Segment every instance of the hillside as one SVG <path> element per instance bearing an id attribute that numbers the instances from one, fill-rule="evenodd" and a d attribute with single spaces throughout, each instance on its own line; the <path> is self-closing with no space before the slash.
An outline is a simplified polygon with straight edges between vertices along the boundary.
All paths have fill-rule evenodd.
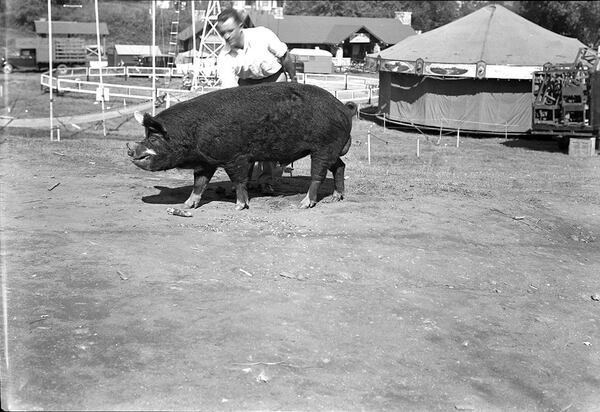
<path id="1" fill-rule="evenodd" d="M 106 23 L 110 34 L 106 39 L 106 45 L 109 49 L 115 44 L 150 44 L 152 40 L 152 20 L 149 1 L 100 1 L 98 6 L 99 12 L 99 20 Z M 40 19 L 47 19 L 48 14 L 45 0 L 8 0 L 6 9 L 0 10 L 0 21 L 4 21 L 6 29 L 0 31 L 0 40 L 2 45 L 10 48 L 17 37 L 34 37 L 34 21 Z M 52 13 L 52 20 L 95 22 L 95 14 L 92 0 L 80 0 L 81 8 L 63 7 L 53 4 Z M 169 36 L 172 21 L 178 17 L 174 8 L 162 9 L 156 8 L 156 43 L 162 49 L 168 48 Z M 191 11 L 189 6 L 179 13 L 179 29 L 186 27 L 191 24 Z M 197 7 L 204 7 L 201 2 L 197 2 Z"/>

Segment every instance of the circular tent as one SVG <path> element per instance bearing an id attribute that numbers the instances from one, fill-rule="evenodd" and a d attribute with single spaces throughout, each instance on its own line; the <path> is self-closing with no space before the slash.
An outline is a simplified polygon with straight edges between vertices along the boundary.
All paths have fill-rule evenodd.
<path id="1" fill-rule="evenodd" d="M 380 81 L 379 116 L 389 121 L 408 125 L 482 132 L 518 134 L 531 130 L 532 108 L 532 73 L 542 69 L 545 63 L 573 63 L 580 48 L 586 46 L 578 40 L 559 35 L 537 25 L 499 5 L 489 5 L 455 21 L 420 35 L 411 36 L 377 54 L 368 55 L 367 64 L 378 68 Z"/>

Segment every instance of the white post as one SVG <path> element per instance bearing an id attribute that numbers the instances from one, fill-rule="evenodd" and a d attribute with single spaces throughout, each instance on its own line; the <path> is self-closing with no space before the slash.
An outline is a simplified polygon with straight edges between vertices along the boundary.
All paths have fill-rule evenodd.
<path id="1" fill-rule="evenodd" d="M 195 13 L 195 1 L 191 1 L 192 19 L 192 46 L 193 44 L 192 51 L 193 51 L 192 58 L 192 88 L 196 83 L 196 79 L 198 75 L 197 70 L 197 56 L 196 33 L 196 27 L 195 22 L 196 18 Z M 206 13 L 205 18 L 208 18 L 208 15 Z M 169 107 L 167 104 L 167 108 Z M 207 12 L 208 14 L 208 9 Z"/>
<path id="2" fill-rule="evenodd" d="M 156 22 L 155 23 L 156 6 L 156 2 L 151 0 L 152 6 L 152 65 L 152 115 L 154 116 L 156 111 L 155 107 L 156 97 L 156 69 L 155 65 L 156 55 L 156 32 L 155 28 Z"/>
<path id="3" fill-rule="evenodd" d="M 95 0 L 95 18 L 96 26 L 97 48 L 99 71 L 100 96 L 101 102 L 102 117 L 103 135 L 106 136 L 105 113 L 105 103 L 103 82 L 102 69 L 102 63 L 101 52 L 99 27 L 98 4 L 98 0 Z"/>
<path id="4" fill-rule="evenodd" d="M 417 136 L 416 147 L 416 154 L 419 159 L 420 156 L 420 141 L 418 137 Z"/>
<path id="5" fill-rule="evenodd" d="M 369 127 L 367 135 L 367 143 L 368 159 L 368 163 L 370 166 L 371 162 L 371 132 Z"/>
<path id="6" fill-rule="evenodd" d="M 166 108 L 170 108 L 171 102 L 170 93 L 167 93 L 166 98 Z"/>
<path id="7" fill-rule="evenodd" d="M 456 145 L 457 149 L 459 147 L 460 137 L 460 130 L 458 127 L 457 132 L 456 141 Z"/>
<path id="8" fill-rule="evenodd" d="M 50 140 L 53 141 L 54 139 L 53 109 L 53 52 L 52 25 L 51 0 L 47 0 L 48 16 L 48 40 L 49 62 L 49 87 L 49 96 L 50 110 L 49 114 L 50 126 Z"/>

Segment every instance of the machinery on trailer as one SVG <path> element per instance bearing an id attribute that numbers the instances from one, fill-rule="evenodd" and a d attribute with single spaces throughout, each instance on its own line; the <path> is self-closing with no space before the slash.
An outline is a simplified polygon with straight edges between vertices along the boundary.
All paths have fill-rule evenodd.
<path id="1" fill-rule="evenodd" d="M 570 64 L 546 64 L 542 71 L 534 72 L 532 81 L 533 105 L 532 133 L 537 134 L 551 135 L 561 139 L 559 144 L 565 149 L 571 137 L 590 138 L 598 137 L 600 128 L 600 60 L 596 51 L 589 48 L 581 48 L 574 62 Z"/>
<path id="2" fill-rule="evenodd" d="M 47 70 L 49 67 L 49 54 L 48 41 L 40 38 L 32 39 L 16 39 L 15 46 L 16 51 L 15 55 L 8 55 L 2 58 L 2 62 L 3 72 L 7 74 L 17 70 Z M 86 65 L 89 60 L 86 46 L 84 40 L 80 38 L 57 38 L 53 40 L 53 65 L 59 69 L 69 66 L 81 66 Z"/>

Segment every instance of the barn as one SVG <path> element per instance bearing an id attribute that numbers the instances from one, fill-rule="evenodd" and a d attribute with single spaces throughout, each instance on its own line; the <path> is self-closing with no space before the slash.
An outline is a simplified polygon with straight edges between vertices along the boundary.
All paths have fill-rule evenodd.
<path id="1" fill-rule="evenodd" d="M 97 57 L 97 39 L 96 24 L 92 22 L 58 21 L 52 21 L 52 34 L 55 38 L 59 37 L 72 38 L 74 37 L 84 39 L 86 46 L 86 50 L 89 57 Z M 41 38 L 47 38 L 49 33 L 49 25 L 47 20 L 36 20 L 34 23 L 36 35 Z M 99 22 L 98 28 L 101 41 L 102 55 L 106 54 L 106 39 L 109 34 L 108 28 L 106 22 Z"/>
<path id="2" fill-rule="evenodd" d="M 408 37 L 390 48 L 368 55 L 368 64 L 379 71 L 380 87 L 378 117 L 393 123 L 431 128 L 458 129 L 466 131 L 515 134 L 525 133 L 531 129 L 532 117 L 532 73 L 542 69 L 545 63 L 573 63 L 580 48 L 586 46 L 576 39 L 562 36 L 541 27 L 500 5 L 489 5 L 455 21 L 420 35 Z"/>

